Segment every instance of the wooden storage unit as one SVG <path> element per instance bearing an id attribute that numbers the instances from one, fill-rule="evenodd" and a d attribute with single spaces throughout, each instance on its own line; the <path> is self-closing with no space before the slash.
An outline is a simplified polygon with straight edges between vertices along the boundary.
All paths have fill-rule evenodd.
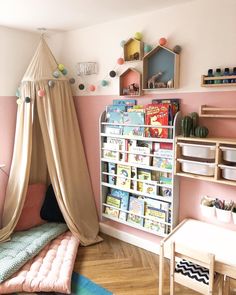
<path id="1" fill-rule="evenodd" d="M 170 89 L 175 89 L 179 87 L 179 55 L 173 51 L 163 46 L 158 45 L 145 55 L 143 59 L 143 90 Z"/>
<path id="2" fill-rule="evenodd" d="M 139 40 L 132 38 L 131 38 L 127 41 L 126 41 L 123 48 L 124 48 L 124 59 L 126 62 L 129 61 L 133 61 L 142 60 L 143 56 L 143 42 Z"/>
<path id="3" fill-rule="evenodd" d="M 234 180 L 236 160 L 236 139 L 218 138 L 189 138 L 181 136 L 177 136 L 175 142 L 175 153 L 176 157 L 175 162 L 175 173 L 176 175 L 220 183 L 236 186 L 236 179 Z M 206 149 L 206 157 L 197 157 L 197 150 L 193 149 L 198 146 Z M 186 157 L 186 153 L 183 149 L 183 144 L 187 144 L 190 148 L 192 144 L 192 158 L 191 155 L 191 150 Z M 182 164 L 183 162 L 190 163 L 189 167 L 183 166 Z M 225 156 L 226 150 L 230 150 L 231 154 L 226 154 Z M 214 154 L 212 157 L 212 151 L 209 153 L 208 150 L 212 150 Z M 204 169 L 199 168 L 199 166 L 203 165 Z M 226 174 L 230 179 L 224 178 Z M 235 162 L 232 162 L 232 160 L 235 156 Z M 231 162 L 226 160 L 231 159 Z M 214 170 L 211 168 L 214 167 Z"/>
<path id="4" fill-rule="evenodd" d="M 141 73 L 135 69 L 133 68 L 128 68 L 120 75 L 119 80 L 119 95 L 122 96 L 140 96 L 142 92 L 141 89 Z"/>
<path id="5" fill-rule="evenodd" d="M 225 76 L 221 76 L 209 77 L 205 75 L 202 75 L 201 78 L 201 86 L 204 87 L 221 87 L 232 86 L 236 86 L 236 83 L 223 83 L 223 80 L 234 79 L 236 80 L 236 75 Z M 214 82 L 216 80 L 222 80 L 222 83 L 216 83 L 208 84 L 208 81 L 212 81 Z"/>
<path id="6" fill-rule="evenodd" d="M 106 134 L 106 126 L 121 126 L 144 127 L 146 128 L 153 127 L 153 125 L 132 125 L 112 123 L 106 123 L 106 112 L 103 112 L 100 119 L 100 161 L 101 165 L 100 168 L 101 188 L 100 192 L 101 200 L 101 215 L 104 221 L 108 219 L 160 236 L 165 236 L 178 224 L 178 211 L 179 203 L 178 190 L 179 192 L 178 178 L 174 174 L 174 139 L 179 131 L 180 117 L 179 112 L 175 117 L 174 126 L 162 126 L 162 128 L 168 128 L 172 130 L 172 138 L 155 138 L 140 136 L 131 136 L 119 134 Z M 105 213 L 106 207 L 113 207 L 107 205 L 106 202 L 107 195 L 111 193 L 111 189 L 118 189 L 129 193 L 129 196 L 135 196 L 143 198 L 144 202 L 159 201 L 168 205 L 168 210 L 165 221 L 156 220 L 154 221 L 164 227 L 164 232 L 150 229 L 145 227 L 146 219 L 155 220 L 143 214 L 144 215 L 133 214 L 139 217 L 143 218 L 144 224 L 143 226 L 139 224 L 127 221 L 130 213 L 129 208 L 127 210 L 119 209 L 119 214 L 122 212 L 127 214 L 127 219 L 123 220 Z M 140 142 L 147 144 L 152 143 L 152 146 L 161 143 L 165 143 L 172 144 L 172 148 L 170 152 L 173 156 L 169 158 L 172 168 L 170 169 L 161 168 L 157 166 L 151 166 L 152 162 L 144 164 L 129 162 L 129 158 L 131 154 L 136 154 L 131 150 L 126 148 L 125 150 L 120 148 L 114 150 L 121 155 L 115 160 L 104 158 L 104 143 L 106 143 L 108 137 L 116 138 Z M 127 177 L 125 178 L 131 181 L 131 187 L 123 187 L 117 185 L 117 180 L 120 176 L 117 171 L 118 165 L 125 165 L 138 170 L 137 171 L 136 176 Z M 140 169 L 142 170 L 149 171 L 151 175 L 156 175 L 155 178 L 151 178 L 150 180 L 144 180 L 138 177 Z M 171 183 L 160 182 L 160 174 L 164 174 L 168 173 L 168 176 Z M 155 193 L 150 194 L 148 191 L 143 189 L 150 184 L 156 188 Z M 109 162 L 116 166 L 116 173 L 110 173 L 108 167 Z M 153 159 L 154 155 L 152 150 L 149 154 L 136 153 L 139 156 L 147 156 Z M 112 183 L 109 180 L 109 176 L 114 177 L 116 181 Z M 138 183 L 142 183 L 142 190 L 139 190 Z M 135 182 L 138 186 L 133 186 Z"/>

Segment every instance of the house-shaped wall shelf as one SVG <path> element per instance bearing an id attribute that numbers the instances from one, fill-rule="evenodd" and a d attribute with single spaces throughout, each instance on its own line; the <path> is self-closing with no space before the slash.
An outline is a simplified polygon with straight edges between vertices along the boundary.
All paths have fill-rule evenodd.
<path id="1" fill-rule="evenodd" d="M 174 89 L 178 88 L 179 80 L 179 55 L 173 51 L 163 46 L 158 45 L 143 57 L 143 89 L 145 90 L 170 89 Z"/>
<path id="2" fill-rule="evenodd" d="M 128 68 L 120 75 L 119 80 L 120 78 L 119 85 L 119 95 L 122 96 L 137 96 L 141 95 L 141 73 L 135 69 L 133 68 Z"/>
<path id="3" fill-rule="evenodd" d="M 123 49 L 124 49 L 124 60 L 127 61 L 133 61 L 142 60 L 143 56 L 143 42 L 139 40 L 131 38 L 129 40 L 125 42 Z"/>

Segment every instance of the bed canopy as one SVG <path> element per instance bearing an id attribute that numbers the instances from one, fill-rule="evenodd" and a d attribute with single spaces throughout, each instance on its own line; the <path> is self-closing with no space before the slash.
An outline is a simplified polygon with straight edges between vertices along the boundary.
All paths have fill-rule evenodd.
<path id="1" fill-rule="evenodd" d="M 82 245 L 88 245 L 102 240 L 98 235 L 99 228 L 98 219 L 85 156 L 81 139 L 79 127 L 70 86 L 68 79 L 62 75 L 58 78 L 54 78 L 52 73 L 57 69 L 58 65 L 43 36 L 21 82 L 20 91 L 23 103 L 18 105 L 16 127 L 15 140 L 12 163 L 8 182 L 2 219 L 2 228 L 0 232 L 0 243 L 9 239 L 19 219 L 25 201 L 28 184 L 40 182 L 49 183 L 49 179 L 53 186 L 57 201 L 66 222 L 72 233 L 79 238 Z M 44 90 L 45 94 L 41 98 L 38 94 L 38 90 Z"/>

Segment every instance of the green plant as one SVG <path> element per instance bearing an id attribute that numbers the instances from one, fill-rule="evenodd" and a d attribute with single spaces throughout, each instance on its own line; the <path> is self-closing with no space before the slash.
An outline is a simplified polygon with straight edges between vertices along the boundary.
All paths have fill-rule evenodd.
<path id="1" fill-rule="evenodd" d="M 198 137 L 203 138 L 207 137 L 207 136 L 209 132 L 208 128 L 204 126 L 198 126 L 195 130 L 195 136 Z"/>
<path id="2" fill-rule="evenodd" d="M 189 115 L 192 119 L 192 123 L 191 136 L 195 136 L 195 130 L 198 125 L 199 117 L 197 112 L 193 112 Z"/>
<path id="3" fill-rule="evenodd" d="M 185 116 L 182 120 L 181 124 L 182 130 L 182 135 L 185 137 L 189 137 L 191 132 L 192 127 L 192 123 L 193 121 L 191 117 L 189 116 Z"/>

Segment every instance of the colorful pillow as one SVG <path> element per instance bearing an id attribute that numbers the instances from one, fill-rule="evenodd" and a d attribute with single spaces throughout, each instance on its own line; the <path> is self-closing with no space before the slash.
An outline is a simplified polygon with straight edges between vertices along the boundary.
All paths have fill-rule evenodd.
<path id="1" fill-rule="evenodd" d="M 44 202 L 42 207 L 40 213 L 41 218 L 47 221 L 52 222 L 61 222 L 65 223 L 65 221 L 58 204 L 57 201 L 52 185 L 50 185 L 47 190 Z"/>
<path id="2" fill-rule="evenodd" d="M 26 230 L 31 228 L 42 224 L 46 222 L 40 217 L 40 212 L 42 205 L 44 201 L 46 189 L 46 185 L 41 183 L 37 183 L 39 184 L 32 184 L 28 186 L 28 188 L 25 203 L 19 220 L 16 226 L 15 231 L 17 231 Z"/>

